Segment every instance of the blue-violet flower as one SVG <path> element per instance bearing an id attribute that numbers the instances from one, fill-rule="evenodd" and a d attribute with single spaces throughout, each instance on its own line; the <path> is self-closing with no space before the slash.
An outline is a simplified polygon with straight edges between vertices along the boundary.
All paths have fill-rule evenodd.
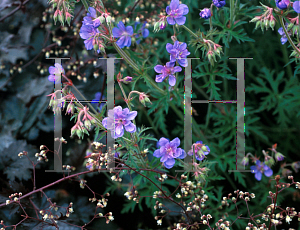
<path id="1" fill-rule="evenodd" d="M 140 30 L 139 28 L 138 34 L 135 35 L 136 38 L 139 38 L 140 36 L 141 33 L 144 38 L 145 38 L 149 36 L 149 31 L 146 27 L 145 29 L 146 25 L 146 22 L 144 22 L 141 28 Z M 135 22 L 135 25 L 134 26 L 136 30 L 136 27 L 139 23 L 140 25 L 140 22 Z M 142 39 L 139 39 L 135 42 L 138 44 L 140 44 L 141 40 Z"/>
<path id="2" fill-rule="evenodd" d="M 97 51 L 98 53 L 100 52 L 100 48 L 103 47 L 102 42 L 99 37 L 100 33 L 98 29 L 94 28 L 94 26 L 92 25 L 82 25 L 82 26 L 79 33 L 81 38 L 86 40 L 84 42 L 84 43 L 87 50 L 92 50 L 95 46 L 97 47 Z"/>
<path id="3" fill-rule="evenodd" d="M 287 8 L 290 3 L 290 1 L 288 0 L 274 0 L 276 1 L 276 5 L 279 9 L 283 10 Z"/>
<path id="4" fill-rule="evenodd" d="M 174 68 L 175 62 L 167 62 L 165 66 L 160 65 L 156 65 L 154 68 L 154 69 L 157 73 L 161 73 L 158 75 L 156 75 L 156 77 L 155 81 L 158 82 L 162 82 L 165 78 L 169 76 L 169 84 L 170 86 L 174 86 L 176 83 L 176 79 L 174 75 L 177 72 L 181 72 L 182 70 L 183 69 L 179 66 L 175 66 Z"/>
<path id="5" fill-rule="evenodd" d="M 131 26 L 127 26 L 125 27 L 124 23 L 121 21 L 117 24 L 118 28 L 116 27 L 112 29 L 113 36 L 120 39 L 115 43 L 121 48 L 125 47 L 129 47 L 131 44 L 131 37 L 133 34 L 133 27 Z"/>
<path id="6" fill-rule="evenodd" d="M 57 76 L 54 75 L 58 75 L 65 74 L 65 72 L 62 66 L 60 65 L 62 64 L 56 63 L 55 62 L 54 66 L 50 66 L 49 69 L 50 76 L 49 74 L 48 79 L 51 82 L 55 82 L 56 79 L 57 81 Z"/>
<path id="7" fill-rule="evenodd" d="M 176 22 L 179 25 L 184 25 L 186 20 L 186 17 L 182 15 L 184 15 L 188 14 L 189 10 L 188 6 L 184 4 L 180 4 L 179 0 L 172 0 L 169 6 L 166 7 L 166 12 L 169 16 L 167 18 L 167 22 L 171 25 L 175 25 Z"/>
<path id="8" fill-rule="evenodd" d="M 179 65 L 180 65 L 183 67 L 187 67 L 188 63 L 186 58 L 189 54 L 190 56 L 190 52 L 186 49 L 187 45 L 186 43 L 175 41 L 174 45 L 173 45 L 169 43 L 166 44 L 166 48 L 167 50 L 170 54 L 170 62 L 174 62 L 178 61 Z"/>
<path id="9" fill-rule="evenodd" d="M 178 137 L 169 142 L 166 138 L 162 137 L 158 142 L 158 144 L 160 147 L 160 148 L 154 151 L 153 156 L 159 158 L 161 157 L 160 161 L 163 162 L 165 167 L 169 169 L 173 167 L 175 163 L 175 158 L 183 159 L 186 155 L 185 151 L 183 149 L 179 148 L 177 148 L 180 144 L 180 140 Z"/>
<path id="10" fill-rule="evenodd" d="M 134 111 L 130 112 L 128 108 L 122 109 L 121 105 L 113 108 L 113 110 L 109 110 L 108 113 L 108 117 L 104 118 L 102 122 L 103 126 L 109 130 L 111 131 L 111 136 L 115 139 L 124 135 L 124 130 L 123 126 L 124 126 L 126 131 L 132 133 L 136 132 L 136 126 L 131 122 L 137 115 L 137 111 Z M 115 131 L 115 136 L 114 134 Z"/>
<path id="11" fill-rule="evenodd" d="M 266 174 L 264 175 L 268 177 L 269 177 L 273 175 L 273 173 L 272 169 L 271 169 L 266 165 L 264 164 L 266 163 L 261 163 L 258 159 L 255 166 L 251 166 L 250 168 L 252 173 L 255 173 L 255 178 L 259 181 L 260 181 L 262 177 L 262 173 Z"/>
<path id="12" fill-rule="evenodd" d="M 211 12 L 209 8 L 204 8 L 199 14 L 201 18 L 208 19 L 211 17 Z"/>
<path id="13" fill-rule="evenodd" d="M 99 27 L 101 23 L 99 18 L 101 17 L 98 17 L 97 19 L 97 14 L 96 10 L 92 7 L 89 7 L 88 10 L 90 12 L 86 14 L 88 15 L 83 18 L 83 25 L 91 25 L 95 27 L 96 28 L 98 28 Z"/>
<path id="14" fill-rule="evenodd" d="M 226 4 L 226 1 L 224 0 L 213 0 L 213 3 L 216 7 L 221 8 Z"/>

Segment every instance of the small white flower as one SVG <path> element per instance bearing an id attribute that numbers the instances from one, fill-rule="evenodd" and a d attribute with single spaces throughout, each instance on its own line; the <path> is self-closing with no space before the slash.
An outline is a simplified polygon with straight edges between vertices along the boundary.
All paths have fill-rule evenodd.
<path id="1" fill-rule="evenodd" d="M 162 225 L 162 220 L 160 219 L 161 220 L 157 220 L 157 225 Z"/>
<path id="2" fill-rule="evenodd" d="M 286 221 L 289 225 L 291 223 L 289 222 L 293 219 L 289 218 L 291 217 L 287 215 L 286 217 Z"/>

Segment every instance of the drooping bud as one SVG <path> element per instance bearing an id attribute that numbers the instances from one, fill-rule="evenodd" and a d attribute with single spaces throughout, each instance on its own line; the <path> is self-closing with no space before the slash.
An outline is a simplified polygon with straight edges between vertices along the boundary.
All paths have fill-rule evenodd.
<path id="1" fill-rule="evenodd" d="M 160 23 L 158 22 L 157 21 L 154 25 L 154 30 L 152 31 L 157 32 L 160 30 Z"/>
<path id="2" fill-rule="evenodd" d="M 275 20 L 271 20 L 270 22 L 270 26 L 272 29 L 273 30 L 274 30 L 275 24 Z"/>
<path id="3" fill-rule="evenodd" d="M 148 102 L 152 104 L 150 100 L 146 94 L 142 93 L 140 93 L 139 96 L 139 100 L 146 108 L 146 102 Z"/>

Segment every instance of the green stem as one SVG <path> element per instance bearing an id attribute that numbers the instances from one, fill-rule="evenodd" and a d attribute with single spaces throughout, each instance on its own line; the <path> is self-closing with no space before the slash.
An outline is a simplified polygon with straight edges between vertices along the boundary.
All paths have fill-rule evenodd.
<path id="1" fill-rule="evenodd" d="M 123 57 L 126 62 L 133 67 L 134 70 L 140 74 L 142 74 L 142 71 L 139 70 L 139 68 L 125 52 L 114 42 L 113 45 L 116 50 L 120 55 L 122 57 Z M 162 89 L 158 87 L 158 86 L 148 74 L 145 74 L 144 76 L 153 87 L 154 88 L 160 92 L 161 94 L 166 95 L 167 93 Z"/>
<path id="2" fill-rule="evenodd" d="M 300 55 L 300 51 L 295 45 L 289 35 L 286 29 L 284 24 L 283 17 L 281 16 L 279 16 L 279 20 L 282 27 L 285 33 L 286 37 L 287 37 L 289 42 L 293 48 L 298 54 L 299 55 Z"/>
<path id="3" fill-rule="evenodd" d="M 187 31 L 193 36 L 197 38 L 199 37 L 192 31 L 187 27 L 185 25 L 181 25 L 181 27 L 185 29 Z"/>
<path id="4" fill-rule="evenodd" d="M 88 5 L 86 0 L 81 0 L 86 10 L 88 11 Z"/>

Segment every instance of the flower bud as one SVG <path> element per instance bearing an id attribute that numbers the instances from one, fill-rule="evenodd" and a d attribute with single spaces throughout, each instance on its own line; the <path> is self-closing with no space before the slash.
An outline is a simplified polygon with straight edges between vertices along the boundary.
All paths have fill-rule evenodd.
<path id="1" fill-rule="evenodd" d="M 107 16 L 106 18 L 106 22 L 109 24 L 111 21 L 111 16 Z"/>
<path id="2" fill-rule="evenodd" d="M 156 22 L 154 26 L 154 30 L 152 31 L 157 32 L 158 32 L 160 28 L 160 23 L 158 22 Z"/>
<path id="3" fill-rule="evenodd" d="M 104 23 L 105 19 L 102 15 L 99 17 L 99 19 L 102 25 Z"/>
<path id="4" fill-rule="evenodd" d="M 98 44 L 96 44 L 93 46 L 95 51 L 97 51 L 99 48 Z"/>
<path id="5" fill-rule="evenodd" d="M 269 167 L 271 168 L 275 163 L 275 159 L 274 161 L 273 157 L 270 157 L 266 162 L 265 160 L 265 164 Z"/>
<path id="6" fill-rule="evenodd" d="M 255 29 L 256 29 L 260 26 L 261 22 L 262 21 L 257 21 L 256 24 Z"/>
<path id="7" fill-rule="evenodd" d="M 131 82 L 132 81 L 132 77 L 128 76 L 123 79 L 123 83 L 125 83 L 126 84 Z"/>
<path id="8" fill-rule="evenodd" d="M 247 166 L 249 163 L 249 158 L 248 157 L 244 157 L 241 163 L 243 164 L 241 165 Z"/>
<path id="9" fill-rule="evenodd" d="M 275 24 L 275 20 L 271 20 L 273 21 L 270 21 L 270 26 L 272 29 L 273 30 L 274 30 Z"/>
<path id="10" fill-rule="evenodd" d="M 152 104 L 150 100 L 146 94 L 142 93 L 140 93 L 139 97 L 139 101 L 146 107 L 145 103 L 148 102 Z"/>
<path id="11" fill-rule="evenodd" d="M 279 152 L 277 152 L 276 151 L 275 156 L 276 161 L 282 161 L 284 159 L 284 155 Z"/>
<path id="12" fill-rule="evenodd" d="M 207 151 L 208 151 L 206 146 L 203 145 L 201 148 L 202 150 L 206 152 Z"/>
<path id="13" fill-rule="evenodd" d="M 160 23 L 159 29 L 160 28 L 162 30 L 164 30 L 166 27 L 166 23 L 167 22 L 163 21 L 161 22 Z"/>

